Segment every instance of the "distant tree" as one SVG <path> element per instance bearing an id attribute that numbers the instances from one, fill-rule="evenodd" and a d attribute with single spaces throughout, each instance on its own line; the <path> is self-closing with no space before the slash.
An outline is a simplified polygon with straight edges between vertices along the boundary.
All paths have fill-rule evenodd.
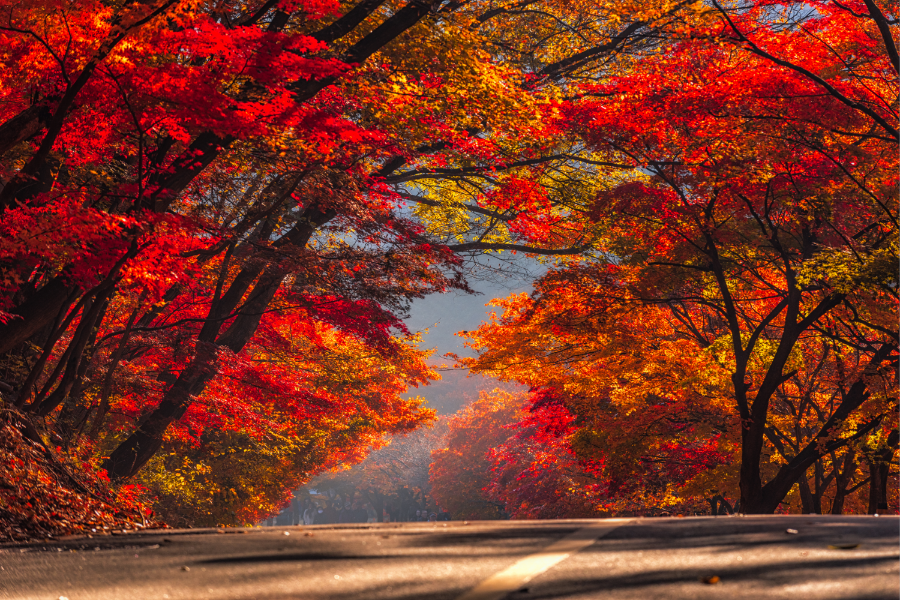
<path id="1" fill-rule="evenodd" d="M 379 522 L 383 521 L 384 512 L 393 513 L 393 517 L 404 521 L 417 510 L 424 510 L 435 505 L 428 502 L 432 491 L 429 479 L 429 469 L 432 451 L 444 445 L 447 432 L 446 418 L 439 418 L 411 433 L 394 435 L 385 441 L 383 446 L 373 451 L 361 462 L 345 470 L 324 474 L 310 482 L 310 487 L 335 490 L 346 497 L 360 496 L 372 506 Z"/>
<path id="2" fill-rule="evenodd" d="M 503 507 L 505 513 L 515 519 L 539 519 L 596 517 L 606 515 L 608 497 L 606 480 L 599 464 L 578 459 L 572 449 L 570 436 L 578 430 L 574 423 L 575 417 L 567 410 L 557 394 L 549 390 L 540 390 L 531 393 L 520 421 L 507 426 L 509 437 L 496 447 L 488 450 L 486 457 L 491 470 L 491 478 L 484 490 L 486 497 Z"/>
<path id="3" fill-rule="evenodd" d="M 445 446 L 434 451 L 430 474 L 433 495 L 442 508 L 450 512 L 454 519 L 495 519 L 508 518 L 504 501 L 495 500 L 487 490 L 493 477 L 490 452 L 499 446 L 514 433 L 509 427 L 522 418 L 525 401 L 524 395 L 495 390 L 489 393 L 481 392 L 479 398 L 464 407 L 456 414 L 448 418 L 448 432 Z"/>

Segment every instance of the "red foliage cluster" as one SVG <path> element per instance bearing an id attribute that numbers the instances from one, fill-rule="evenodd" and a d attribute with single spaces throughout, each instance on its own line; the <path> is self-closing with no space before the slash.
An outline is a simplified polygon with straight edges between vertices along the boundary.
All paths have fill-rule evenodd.
<path id="1" fill-rule="evenodd" d="M 607 486 L 603 478 L 603 462 L 577 459 L 571 447 L 570 437 L 577 429 L 574 423 L 575 418 L 556 397 L 552 391 L 542 390 L 532 394 L 530 407 L 522 420 L 505 426 L 509 432 L 515 432 L 502 444 L 487 454 L 492 466 L 493 478 L 485 490 L 490 497 L 502 503 L 512 518 L 529 519 L 594 517 L 602 514 L 603 501 L 607 496 Z"/>
<path id="2" fill-rule="evenodd" d="M 458 518 L 479 519 L 515 518 L 523 519 L 574 518 L 703 510 L 705 501 L 672 496 L 670 490 L 683 487 L 695 477 L 730 461 L 719 452 L 718 435 L 708 437 L 689 425 L 651 425 L 644 430 L 652 443 L 634 443 L 635 431 L 627 431 L 616 445 L 590 438 L 591 432 L 567 406 L 576 402 L 557 388 L 550 387 L 534 389 L 524 398 L 495 391 L 480 398 L 450 418 L 446 447 L 435 451 L 430 475 L 434 496 Z M 610 428 L 627 429 L 631 424 L 611 419 L 604 423 Z M 659 414 L 658 422 L 667 423 L 667 414 Z M 642 413 L 634 421 L 648 417 Z"/>

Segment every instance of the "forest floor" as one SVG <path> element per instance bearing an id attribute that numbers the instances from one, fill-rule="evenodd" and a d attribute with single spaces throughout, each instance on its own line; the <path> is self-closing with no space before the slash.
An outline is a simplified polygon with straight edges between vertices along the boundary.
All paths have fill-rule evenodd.
<path id="1" fill-rule="evenodd" d="M 151 509 L 134 486 L 120 486 L 114 489 L 96 464 L 80 460 L 46 443 L 30 423 L 14 410 L 4 410 L 0 405 L 0 542 L 25 542 L 56 538 L 60 536 L 93 532 L 133 531 L 166 526 L 153 518 Z"/>

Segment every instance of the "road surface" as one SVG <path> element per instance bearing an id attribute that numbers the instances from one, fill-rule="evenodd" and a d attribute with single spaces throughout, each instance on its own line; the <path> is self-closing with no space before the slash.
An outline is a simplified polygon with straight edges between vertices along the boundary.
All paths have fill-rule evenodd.
<path id="1" fill-rule="evenodd" d="M 749 516 L 602 520 L 417 523 L 212 530 L 181 530 L 65 539 L 36 544 L 0 547 L 0 598 L 20 600 L 120 600 L 136 599 L 295 600 L 383 600 L 669 599 L 846 599 L 897 600 L 900 595 L 900 521 L 899 517 Z"/>

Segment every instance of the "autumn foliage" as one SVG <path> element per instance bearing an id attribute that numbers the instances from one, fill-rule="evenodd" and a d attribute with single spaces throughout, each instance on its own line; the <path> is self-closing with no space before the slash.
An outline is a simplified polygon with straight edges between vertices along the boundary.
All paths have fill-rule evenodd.
<path id="1" fill-rule="evenodd" d="M 431 453 L 430 478 L 432 493 L 441 507 L 448 511 L 457 519 L 496 519 L 509 517 L 505 501 L 496 498 L 487 488 L 491 484 L 493 464 L 490 454 L 492 450 L 500 446 L 510 435 L 508 427 L 522 417 L 524 401 L 522 397 L 498 390 L 489 393 L 481 392 L 478 399 L 464 407 L 449 419 L 446 446 Z"/>
<path id="2" fill-rule="evenodd" d="M 897 12 L 870 1 L 718 3 L 443 0 L 129 0 L 120 2 L 0 1 L 0 395 L 32 443 L 84 462 L 97 488 L 141 485 L 160 511 L 196 524 L 247 524 L 274 510 L 296 486 L 318 473 L 361 461 L 387 435 L 402 435 L 433 419 L 433 412 L 406 392 L 437 377 L 402 320 L 411 301 L 432 293 L 468 290 L 467 270 L 478 253 L 521 252 L 550 262 L 532 297 L 502 300 L 505 313 L 470 336 L 481 355 L 470 367 L 533 387 L 519 438 L 491 454 L 508 514 L 547 516 L 644 506 L 694 506 L 712 492 L 738 499 L 746 512 L 773 512 L 792 493 L 806 506 L 851 507 L 869 489 L 868 509 L 887 501 L 896 446 L 897 52 L 890 29 Z"/>
<path id="3" fill-rule="evenodd" d="M 466 258 L 484 251 L 519 250 L 549 255 L 580 252 L 582 228 L 553 206 L 567 191 L 550 176 L 583 164 L 552 125 L 559 79 L 579 68 L 568 55 L 587 50 L 599 57 L 631 43 L 626 38 L 607 44 L 621 26 L 613 22 L 591 32 L 554 31 L 553 20 L 538 23 L 492 2 L 279 0 L 88 2 L 0 2 L 0 179 L 0 349 L 4 407 L 32 423 L 38 442 L 74 455 L 89 452 L 117 486 L 139 481 L 159 498 L 159 509 L 188 512 L 196 522 L 248 523 L 281 502 L 290 486 L 332 466 L 361 460 L 376 439 L 414 429 L 432 414 L 404 392 L 435 377 L 400 320 L 411 300 L 435 292 L 465 289 Z M 582 8 L 552 1 L 547 7 L 573 23 L 585 16 Z M 539 58 L 549 70 L 537 80 L 531 75 L 530 58 Z M 238 461 L 231 452 L 259 456 L 259 463 Z M 530 31 L 509 46 L 510 31 Z M 472 188 L 472 177 L 492 183 Z"/>
<path id="4" fill-rule="evenodd" d="M 850 509 L 850 493 L 859 490 L 852 511 L 896 509 L 896 478 L 886 479 L 897 440 L 896 348 L 897 260 L 896 92 L 897 54 L 883 14 L 868 1 L 857 10 L 835 3 L 710 5 L 670 31 L 665 60 L 640 60 L 626 74 L 583 86 L 588 99 L 565 108 L 569 124 L 601 155 L 633 169 L 615 172 L 588 210 L 600 232 L 593 257 L 547 273 L 532 294 L 499 301 L 504 314 L 468 336 L 481 355 L 466 366 L 537 388 L 556 390 L 579 424 L 568 438 L 580 458 L 601 461 L 611 496 L 624 494 L 642 510 L 689 504 L 724 494 L 748 513 L 798 509 L 822 513 L 824 493 L 835 513 Z"/>

